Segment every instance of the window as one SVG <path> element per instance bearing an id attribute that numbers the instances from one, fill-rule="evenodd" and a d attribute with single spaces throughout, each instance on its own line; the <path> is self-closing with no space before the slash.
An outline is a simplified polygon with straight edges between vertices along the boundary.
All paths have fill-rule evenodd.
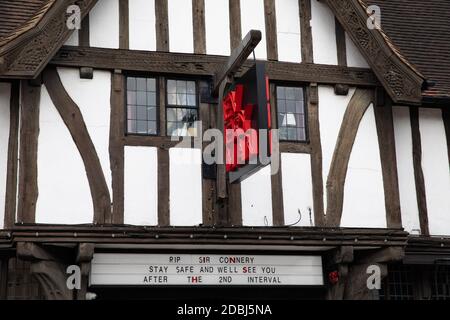
<path id="1" fill-rule="evenodd" d="M 437 264 L 433 273 L 432 286 L 432 300 L 450 300 L 450 266 L 446 265 L 441 265 Z"/>
<path id="2" fill-rule="evenodd" d="M 156 80 L 155 78 L 134 77 L 127 77 L 127 133 L 131 134 L 154 135 L 158 135 L 158 112 Z"/>
<path id="3" fill-rule="evenodd" d="M 166 110 L 167 128 L 167 136 L 196 136 L 196 132 L 195 123 L 198 119 L 198 111 L 196 81 L 174 80 L 167 80 L 167 106 Z"/>
<path id="4" fill-rule="evenodd" d="M 415 300 L 414 287 L 415 289 L 413 271 L 411 267 L 406 265 L 398 264 L 393 265 L 389 265 L 388 270 L 388 275 L 383 283 L 382 288 L 379 293 L 380 295 L 380 300 Z"/>
<path id="5" fill-rule="evenodd" d="M 304 91 L 302 87 L 291 87 L 277 86 L 277 100 L 278 120 L 279 136 L 281 141 L 306 141 L 306 123 L 305 108 Z"/>

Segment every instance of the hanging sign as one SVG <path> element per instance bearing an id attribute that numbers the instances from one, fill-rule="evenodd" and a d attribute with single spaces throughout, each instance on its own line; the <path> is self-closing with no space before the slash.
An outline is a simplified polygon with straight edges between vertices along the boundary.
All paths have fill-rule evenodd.
<path id="1" fill-rule="evenodd" d="M 295 256 L 243 255 L 227 254 L 221 255 L 205 254 L 131 254 L 98 253 L 94 255 L 91 266 L 90 285 L 168 286 L 236 286 L 320 286 L 324 284 L 323 280 L 322 261 L 321 256 Z"/>

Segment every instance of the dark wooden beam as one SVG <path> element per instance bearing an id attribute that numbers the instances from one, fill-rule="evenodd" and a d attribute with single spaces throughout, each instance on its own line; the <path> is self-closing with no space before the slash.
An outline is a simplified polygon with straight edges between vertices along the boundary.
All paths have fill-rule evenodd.
<path id="1" fill-rule="evenodd" d="M 256 30 L 250 30 L 249 32 L 242 41 L 236 49 L 234 49 L 232 53 L 224 67 L 220 71 L 216 73 L 214 81 L 213 91 L 213 95 L 217 96 L 219 88 L 222 82 L 228 77 L 237 73 L 238 71 L 262 39 L 262 35 L 260 31 Z"/>
<path id="2" fill-rule="evenodd" d="M 47 89 L 51 99 L 68 129 L 79 151 L 85 167 L 88 181 L 90 188 L 93 202 L 94 212 L 94 223 L 105 224 L 105 218 L 110 217 L 111 207 L 111 199 L 105 177 L 94 145 L 90 137 L 85 123 L 83 117 L 79 108 L 66 91 L 55 68 L 47 68 L 44 73 L 44 83 Z"/>
<path id="3" fill-rule="evenodd" d="M 347 66 L 346 44 L 346 38 L 345 31 L 339 21 L 335 18 L 335 25 L 336 39 L 337 55 L 338 65 L 343 66 Z"/>
<path id="4" fill-rule="evenodd" d="M 129 0 L 119 0 L 119 48 L 122 49 L 128 49 L 129 47 Z"/>
<path id="5" fill-rule="evenodd" d="M 199 54 L 206 54 L 206 38 L 205 15 L 205 4 L 204 0 L 192 0 L 192 5 L 193 25 L 194 47 L 194 53 Z"/>
<path id="6" fill-rule="evenodd" d="M 302 58 L 302 62 L 309 63 L 313 63 L 313 49 L 312 34 L 310 22 L 312 18 L 311 7 L 311 0 L 298 0 L 299 2 L 301 35 L 301 44 Z"/>
<path id="7" fill-rule="evenodd" d="M 216 166 L 216 207 L 215 224 L 221 226 L 227 225 L 229 221 L 228 210 L 228 199 L 227 180 L 227 176 L 225 162 L 225 150 L 226 146 L 223 143 L 222 151 L 222 155 L 221 160 L 218 155 L 217 158 L 219 161 Z M 219 102 L 216 114 L 216 124 L 218 129 L 224 134 L 224 125 L 223 108 L 222 104 L 224 91 L 227 84 L 226 81 L 223 81 L 220 86 L 219 91 Z"/>
<path id="8" fill-rule="evenodd" d="M 124 114 L 126 114 L 125 100 L 124 98 L 126 94 L 125 76 L 118 70 L 112 74 L 111 93 L 110 135 L 109 142 L 110 163 L 112 176 L 112 201 L 113 205 L 112 212 L 112 217 L 105 217 L 105 223 L 124 224 L 124 149 L 123 138 L 125 131 L 125 119 Z"/>
<path id="9" fill-rule="evenodd" d="M 410 115 L 411 127 L 413 150 L 413 162 L 415 181 L 417 201 L 418 205 L 420 226 L 422 235 L 430 235 L 429 230 L 428 215 L 427 206 L 426 193 L 423 170 L 422 167 L 422 147 L 420 130 L 419 123 L 419 112 L 418 108 L 410 108 Z"/>
<path id="10" fill-rule="evenodd" d="M 383 177 L 384 192 L 385 198 L 387 228 L 402 228 L 402 222 L 400 204 L 399 186 L 398 181 L 397 168 L 396 149 L 392 110 L 392 106 L 390 101 L 383 106 L 379 106 L 377 102 L 375 108 L 375 116 L 377 128 Z"/>
<path id="11" fill-rule="evenodd" d="M 307 89 L 308 105 L 308 118 L 309 136 L 311 151 L 311 168 L 313 192 L 313 203 L 315 226 L 325 226 L 324 206 L 323 169 L 323 162 L 320 130 L 319 117 L 319 101 L 318 86 L 316 83 L 312 83 Z"/>
<path id="12" fill-rule="evenodd" d="M 81 29 L 78 32 L 79 47 L 80 46 L 85 47 L 89 47 L 90 45 L 90 21 L 89 14 L 87 14 L 82 21 L 81 25 Z"/>
<path id="13" fill-rule="evenodd" d="M 159 0 L 155 2 L 155 8 L 156 30 L 156 47 L 157 51 L 162 51 L 169 52 L 169 37 L 168 14 L 168 0 Z"/>
<path id="14" fill-rule="evenodd" d="M 327 181 L 327 210 L 326 221 L 328 226 L 339 227 L 341 221 L 343 206 L 345 180 L 347 173 L 349 160 L 360 122 L 369 106 L 373 101 L 373 90 L 363 89 L 357 89 L 354 94 L 348 106 L 343 119 L 336 145 Z"/>
<path id="15" fill-rule="evenodd" d="M 227 208 L 229 212 L 228 215 L 229 218 L 228 225 L 237 226 L 242 226 L 243 223 L 242 218 L 242 210 L 241 187 L 241 183 L 231 183 L 230 184 L 228 180 L 228 204 Z"/>
<path id="16" fill-rule="evenodd" d="M 164 74 L 187 75 L 210 77 L 221 71 L 228 61 L 227 57 L 189 54 L 177 54 L 173 53 L 92 48 L 70 47 L 66 46 L 61 49 L 51 62 L 52 65 L 58 66 L 81 67 L 90 67 L 97 69 L 113 70 L 118 69 L 130 71 Z M 272 81 L 313 82 L 321 84 L 346 84 L 352 86 L 373 87 L 380 84 L 371 70 L 362 68 L 354 68 L 306 63 L 295 63 L 268 61 L 266 65 L 266 73 Z M 249 61 L 244 63 L 238 75 L 247 71 L 253 64 Z"/>
<path id="17" fill-rule="evenodd" d="M 158 151 L 158 226 L 170 226 L 170 163 L 169 150 L 159 148 Z"/>
<path id="18" fill-rule="evenodd" d="M 41 90 L 40 86 L 36 87 L 31 86 L 28 81 L 24 80 L 21 83 L 21 106 L 20 153 L 19 178 L 18 208 L 17 219 L 19 223 L 35 223 L 36 205 L 38 195 L 37 172 L 37 157 L 39 129 L 39 110 Z"/>
<path id="19" fill-rule="evenodd" d="M 306 143 L 291 142 L 285 141 L 280 141 L 280 152 L 285 153 L 299 153 L 310 154 L 311 152 L 311 145 Z"/>
<path id="20" fill-rule="evenodd" d="M 267 56 L 268 60 L 278 60 L 277 33 L 276 17 L 275 0 L 264 0 L 265 20 L 266 38 Z"/>
<path id="21" fill-rule="evenodd" d="M 20 95 L 20 81 L 14 81 L 11 85 L 10 112 L 10 126 L 8 148 L 7 177 L 6 183 L 5 206 L 4 228 L 7 229 L 12 228 L 16 220 L 17 189 L 18 156 L 19 134 Z"/>
<path id="22" fill-rule="evenodd" d="M 241 23 L 240 0 L 229 0 L 229 14 L 230 36 L 230 45 L 231 51 L 238 47 L 241 42 L 242 38 Z"/>

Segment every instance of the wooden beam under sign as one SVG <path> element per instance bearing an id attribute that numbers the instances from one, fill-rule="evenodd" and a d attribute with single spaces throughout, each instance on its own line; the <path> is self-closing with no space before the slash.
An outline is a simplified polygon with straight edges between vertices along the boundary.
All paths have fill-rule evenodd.
<path id="1" fill-rule="evenodd" d="M 220 72 L 216 73 L 215 78 L 213 90 L 213 96 L 217 96 L 221 83 L 229 76 L 237 72 L 247 59 L 250 54 L 251 54 L 262 39 L 262 35 L 261 31 L 257 30 L 250 30 L 237 48 L 233 51 L 224 68 Z"/>

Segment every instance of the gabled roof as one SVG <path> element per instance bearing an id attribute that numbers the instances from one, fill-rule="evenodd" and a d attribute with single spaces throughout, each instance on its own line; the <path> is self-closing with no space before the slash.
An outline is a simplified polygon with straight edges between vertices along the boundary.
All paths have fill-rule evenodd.
<path id="1" fill-rule="evenodd" d="M 437 97 L 450 98 L 450 0 L 362 0 L 368 5 L 378 5 L 381 9 L 381 25 L 383 30 L 393 41 L 404 57 L 424 74 L 430 84 L 435 84 L 428 87 L 422 94 L 427 97 Z"/>

